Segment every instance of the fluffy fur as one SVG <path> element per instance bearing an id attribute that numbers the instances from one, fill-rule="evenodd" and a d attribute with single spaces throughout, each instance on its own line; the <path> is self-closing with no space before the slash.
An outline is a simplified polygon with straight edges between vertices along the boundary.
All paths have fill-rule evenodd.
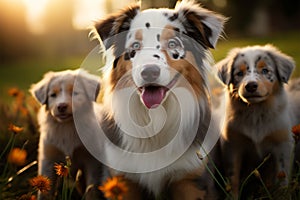
<path id="1" fill-rule="evenodd" d="M 101 124 L 104 131 L 114 144 L 124 150 L 122 154 L 116 153 L 111 145 L 107 145 L 107 161 L 110 166 L 116 169 L 133 183 L 137 184 L 148 192 L 149 196 L 158 196 L 164 193 L 171 199 L 192 199 L 203 198 L 200 188 L 199 176 L 202 172 L 203 164 L 196 154 L 206 134 L 217 135 L 218 127 L 214 125 L 214 118 L 211 113 L 206 76 L 206 67 L 208 67 L 208 48 L 214 47 L 223 29 L 224 17 L 207 10 L 192 1 L 183 1 L 173 9 L 152 9 L 141 11 L 138 5 L 131 6 L 96 23 L 94 35 L 99 38 L 107 49 L 112 49 L 114 58 L 105 72 L 103 83 L 103 114 Z M 163 163 L 177 156 L 180 156 L 166 165 L 158 166 L 158 163 Z M 144 193 L 134 195 L 134 199 L 145 199 Z M 140 156 L 129 156 L 128 152 L 140 153 Z M 159 154 L 151 155 L 159 150 Z M 153 166 L 152 170 L 146 170 Z"/>
<path id="2" fill-rule="evenodd" d="M 55 174 L 54 167 L 54 163 L 65 163 L 67 155 L 71 160 L 71 173 L 72 177 L 76 177 L 78 170 L 82 170 L 82 175 L 81 179 L 82 184 L 80 189 L 84 193 L 86 189 L 88 199 L 101 199 L 102 195 L 95 187 L 101 183 L 102 173 L 102 164 L 95 159 L 86 149 L 83 145 L 76 130 L 75 124 L 73 120 L 73 114 L 76 112 L 84 112 L 86 117 L 92 119 L 93 105 L 99 90 L 99 78 L 90 74 L 83 70 L 69 70 L 58 72 L 49 72 L 45 74 L 42 80 L 36 84 L 32 85 L 30 92 L 42 106 L 39 111 L 38 116 L 38 121 L 40 128 L 40 133 L 38 163 L 38 174 L 43 175 L 50 178 L 52 185 L 51 193 L 44 195 L 39 194 L 39 199 L 52 199 L 55 195 L 57 175 Z"/>
<path id="3" fill-rule="evenodd" d="M 247 175 L 258 166 L 267 155 L 271 154 L 271 159 L 274 158 L 274 165 L 271 165 L 266 174 L 270 175 L 265 179 L 270 183 L 274 183 L 279 172 L 284 172 L 287 178 L 280 183 L 286 184 L 290 168 L 290 161 L 293 142 L 291 131 L 291 117 L 289 112 L 288 99 L 284 87 L 284 83 L 287 83 L 295 66 L 293 59 L 282 53 L 276 48 L 270 45 L 264 46 L 253 46 L 242 48 L 238 48 L 231 50 L 226 58 L 217 64 L 220 78 L 227 88 L 227 106 L 225 127 L 222 136 L 222 144 L 223 162 L 226 176 L 230 178 L 231 183 L 234 196 L 237 198 L 239 191 L 239 184 L 243 181 L 242 172 L 245 168 L 250 169 L 245 173 Z M 248 163 L 247 167 L 243 163 Z"/>

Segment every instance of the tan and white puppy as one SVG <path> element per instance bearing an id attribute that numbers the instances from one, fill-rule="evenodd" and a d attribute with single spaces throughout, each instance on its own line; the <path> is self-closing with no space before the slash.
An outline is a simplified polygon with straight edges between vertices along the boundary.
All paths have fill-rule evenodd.
<path id="1" fill-rule="evenodd" d="M 290 167 L 291 152 L 293 147 L 293 140 L 291 132 L 291 120 L 286 92 L 283 85 L 287 83 L 295 66 L 293 59 L 282 53 L 272 45 L 266 45 L 264 46 L 251 46 L 243 48 L 236 48 L 230 51 L 227 57 L 216 65 L 218 69 L 220 78 L 227 88 L 225 127 L 221 139 L 223 161 L 225 173 L 230 179 L 234 196 L 237 198 L 240 184 L 245 177 L 240 177 L 242 169 L 247 168 L 250 170 L 247 175 L 253 170 L 262 162 L 264 158 L 270 154 L 275 163 L 268 172 L 268 178 L 269 182 L 274 183 L 276 177 L 279 172 L 283 172 L 287 176 L 283 182 L 286 185 Z"/>
<path id="2" fill-rule="evenodd" d="M 82 170 L 82 186 L 83 192 L 87 190 L 86 198 L 93 199 L 101 199 L 102 195 L 95 187 L 101 184 L 102 173 L 103 168 L 101 163 L 92 156 L 83 145 L 77 132 L 73 117 L 74 113 L 83 113 L 87 120 L 94 120 L 93 102 L 96 98 L 99 91 L 99 78 L 90 74 L 83 70 L 67 70 L 58 72 L 49 72 L 45 74 L 42 80 L 32 86 L 30 90 L 31 94 L 40 102 L 42 106 L 39 111 L 38 116 L 38 121 L 40 128 L 40 134 L 38 154 L 38 174 L 43 175 L 50 178 L 52 186 L 51 193 L 44 195 L 39 194 L 39 199 L 53 199 L 55 194 L 55 188 L 57 177 L 54 170 L 54 163 L 66 163 L 66 156 L 70 157 L 71 161 L 71 176 L 75 177 L 78 170 Z"/>
<path id="3" fill-rule="evenodd" d="M 133 195 L 126 199 L 145 199 L 144 193 L 148 194 L 149 199 L 165 195 L 170 199 L 202 199 L 201 185 L 208 185 L 207 181 L 201 181 L 199 177 L 203 171 L 205 159 L 200 160 L 195 152 L 200 150 L 205 136 L 218 134 L 218 126 L 214 126 L 214 118 L 211 111 L 208 83 L 206 75 L 209 57 L 209 48 L 214 48 L 222 31 L 225 18 L 220 15 L 203 8 L 193 1 L 182 1 L 173 9 L 149 9 L 141 11 L 138 5 L 131 6 L 96 23 L 94 34 L 104 45 L 107 50 L 112 48 L 114 60 L 104 73 L 103 90 L 104 95 L 103 106 L 102 128 L 114 145 L 106 145 L 107 164 L 144 190 L 141 196 Z M 136 188 L 131 187 L 128 193 L 135 194 L 131 192 Z"/>

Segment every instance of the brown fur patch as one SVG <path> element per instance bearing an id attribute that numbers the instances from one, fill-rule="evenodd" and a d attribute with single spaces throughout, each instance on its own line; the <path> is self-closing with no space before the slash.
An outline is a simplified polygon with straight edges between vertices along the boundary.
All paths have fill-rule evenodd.
<path id="1" fill-rule="evenodd" d="M 161 41 L 167 41 L 172 38 L 176 36 L 174 28 L 176 28 L 170 25 L 166 25 L 168 26 L 165 26 L 163 30 L 160 39 L 161 37 Z"/>
<path id="2" fill-rule="evenodd" d="M 258 61 L 256 66 L 258 69 L 262 69 L 262 68 L 266 67 L 266 65 L 265 61 L 261 60 L 259 61 Z"/>
<path id="3" fill-rule="evenodd" d="M 132 69 L 132 65 L 131 61 L 127 60 L 124 59 L 124 55 L 122 55 L 119 59 L 116 67 L 112 69 L 110 74 L 109 81 L 111 86 L 110 91 L 113 91 L 118 82 L 126 73 Z M 124 87 L 130 85 L 132 85 L 132 79 L 129 80 L 131 81 L 127 83 L 129 84 L 125 84 Z"/>
<path id="4" fill-rule="evenodd" d="M 167 62 L 169 66 L 173 68 L 178 72 L 189 82 L 193 89 L 197 98 L 200 98 L 205 93 L 204 84 L 205 83 L 200 71 L 198 69 L 193 54 L 190 52 L 186 52 L 186 54 L 185 59 L 175 60 L 171 59 L 168 54 L 164 52 L 167 59 Z"/>
<path id="5" fill-rule="evenodd" d="M 135 35 L 135 39 L 141 41 L 143 40 L 143 31 L 144 30 L 140 29 L 136 31 Z"/>
<path id="6" fill-rule="evenodd" d="M 183 75 L 186 80 L 190 83 L 197 97 L 198 98 L 202 96 L 205 90 L 203 86 L 204 85 L 204 81 L 200 71 L 198 70 L 197 66 L 196 61 L 192 52 L 186 52 L 185 59 L 174 60 L 170 58 L 167 52 L 163 51 L 167 60 L 168 65 L 173 68 L 182 75 Z M 162 32 L 161 37 L 161 42 L 167 41 L 172 38 L 176 36 L 176 33 L 173 26 L 167 25 Z"/>
<path id="7" fill-rule="evenodd" d="M 272 144 L 279 144 L 283 142 L 283 141 L 287 141 L 289 138 L 289 134 L 291 133 L 286 130 L 278 130 L 276 131 L 275 131 L 270 134 L 264 138 L 263 142 L 271 143 Z"/>
<path id="8" fill-rule="evenodd" d="M 247 65 L 244 63 L 243 63 L 239 66 L 239 70 L 243 72 L 245 75 L 245 73 L 247 69 Z"/>

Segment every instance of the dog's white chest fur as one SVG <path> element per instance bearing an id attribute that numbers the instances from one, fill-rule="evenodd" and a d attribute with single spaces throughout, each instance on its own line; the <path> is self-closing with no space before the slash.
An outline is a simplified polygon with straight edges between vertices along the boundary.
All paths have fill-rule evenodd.
<path id="1" fill-rule="evenodd" d="M 122 148 L 125 150 L 119 161 L 119 166 L 127 166 L 130 172 L 125 173 L 127 177 L 141 184 L 150 190 L 156 195 L 158 195 L 167 182 L 179 179 L 182 175 L 197 169 L 201 168 L 201 161 L 197 156 L 196 152 L 200 149 L 200 146 L 192 145 L 196 135 L 199 121 L 198 103 L 185 88 L 175 88 L 168 97 L 167 101 L 162 105 L 154 109 L 147 110 L 141 102 L 138 95 L 133 95 L 128 90 L 121 91 L 114 95 L 120 95 L 125 99 L 129 99 L 129 105 L 124 105 L 124 101 L 117 101 L 121 96 L 114 96 L 117 102 L 113 102 L 114 117 L 121 130 L 118 135 L 122 138 Z M 120 155 L 114 155 L 110 145 L 107 145 L 107 154 L 108 163 L 116 163 L 116 159 Z M 126 151 L 144 154 L 140 156 L 133 158 Z M 124 97 L 126 94 L 132 97 Z M 161 152 L 154 156 L 156 152 Z M 121 170 L 126 172 L 126 169 Z"/>

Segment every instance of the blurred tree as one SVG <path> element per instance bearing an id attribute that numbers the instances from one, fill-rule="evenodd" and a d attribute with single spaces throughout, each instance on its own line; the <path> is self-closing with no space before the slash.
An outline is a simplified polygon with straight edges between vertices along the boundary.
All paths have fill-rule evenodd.
<path id="1" fill-rule="evenodd" d="M 26 57 L 30 53 L 29 40 L 29 33 L 27 29 L 25 18 L 26 13 L 25 12 L 25 7 L 22 1 L 9 0 L 5 1 L 0 1 L 0 62 L 5 62 L 13 60 L 16 58 Z"/>
<path id="2" fill-rule="evenodd" d="M 72 24 L 72 21 L 74 9 L 74 4 L 73 0 L 52 0 L 48 2 L 48 6 L 47 4 L 45 14 L 43 20 L 45 27 L 45 34 L 44 34 L 49 42 L 47 45 L 48 50 L 48 54 L 53 55 L 53 54 L 58 57 L 65 56 L 70 51 L 72 51 L 72 42 L 77 42 L 74 39 L 74 33 L 75 31 Z"/>

